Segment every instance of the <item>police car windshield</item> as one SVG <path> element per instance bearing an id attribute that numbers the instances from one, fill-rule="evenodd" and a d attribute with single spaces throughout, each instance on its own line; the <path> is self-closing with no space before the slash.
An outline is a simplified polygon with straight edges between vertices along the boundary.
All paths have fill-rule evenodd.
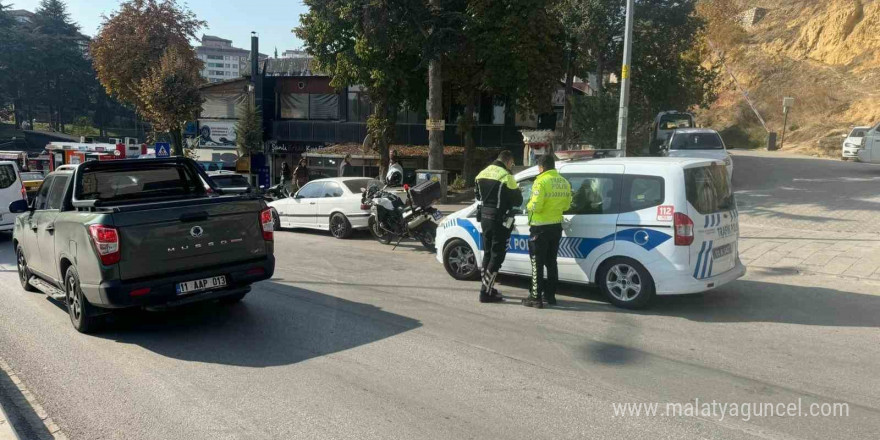
<path id="1" fill-rule="evenodd" d="M 673 137 L 671 142 L 670 149 L 675 150 L 708 150 L 723 149 L 723 144 L 719 135 L 715 133 L 676 133 Z"/>

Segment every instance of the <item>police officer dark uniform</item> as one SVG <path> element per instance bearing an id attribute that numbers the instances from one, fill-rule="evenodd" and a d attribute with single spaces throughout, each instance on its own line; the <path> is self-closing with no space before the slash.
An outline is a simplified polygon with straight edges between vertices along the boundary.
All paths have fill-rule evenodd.
<path id="1" fill-rule="evenodd" d="M 510 170 L 514 164 L 513 155 L 508 151 L 502 151 L 496 161 L 480 172 L 476 179 L 476 198 L 480 202 L 478 218 L 481 224 L 484 256 L 481 264 L 482 282 L 480 293 L 480 302 L 498 302 L 503 301 L 503 297 L 493 286 L 506 255 L 508 243 L 513 225 L 513 209 L 520 206 L 523 201 L 522 195 Z"/>
<path id="2" fill-rule="evenodd" d="M 528 307 L 543 308 L 542 296 L 550 306 L 556 304 L 555 294 L 558 281 L 557 256 L 563 230 L 563 213 L 571 207 L 572 195 L 570 183 L 555 170 L 555 161 L 552 154 L 546 154 L 540 158 L 538 165 L 540 173 L 532 185 L 531 196 L 527 207 L 530 229 L 529 250 L 532 268 L 532 280 L 529 297 L 522 301 L 523 305 Z M 546 266 L 547 280 L 544 279 L 544 270 Z"/>

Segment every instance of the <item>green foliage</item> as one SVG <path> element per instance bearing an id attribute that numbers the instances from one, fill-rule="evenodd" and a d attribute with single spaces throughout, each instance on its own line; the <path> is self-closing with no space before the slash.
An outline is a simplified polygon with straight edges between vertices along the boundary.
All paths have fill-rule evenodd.
<path id="1" fill-rule="evenodd" d="M 71 129 L 71 134 L 78 136 L 91 136 L 95 134 L 95 129 L 91 126 L 91 122 L 89 118 L 85 116 L 81 116 L 75 120 Z"/>
<path id="2" fill-rule="evenodd" d="M 263 151 L 263 137 L 262 116 L 260 110 L 253 105 L 252 100 L 247 98 L 243 116 L 237 122 L 235 128 L 236 142 L 240 156 L 246 156 Z"/>
<path id="3" fill-rule="evenodd" d="M 456 191 L 460 191 L 464 190 L 467 186 L 467 181 L 463 175 L 457 175 L 451 185 L 451 189 L 455 190 Z"/>
<path id="4" fill-rule="evenodd" d="M 606 95 L 597 97 L 585 96 L 573 97 L 573 109 L 572 126 L 574 134 L 574 139 L 601 149 L 612 149 L 616 147 L 616 140 L 618 120 L 618 99 L 613 96 Z"/>
<path id="5" fill-rule="evenodd" d="M 181 50 L 173 46 L 168 48 L 160 60 L 158 65 L 150 69 L 137 86 L 138 95 L 137 99 L 141 103 L 144 116 L 152 122 L 154 130 L 167 131 L 171 136 L 175 155 L 182 155 L 182 129 L 186 121 L 195 119 L 201 108 L 203 100 L 198 89 L 202 81 L 197 69 L 192 68 L 197 61 L 194 52 L 190 49 Z"/>

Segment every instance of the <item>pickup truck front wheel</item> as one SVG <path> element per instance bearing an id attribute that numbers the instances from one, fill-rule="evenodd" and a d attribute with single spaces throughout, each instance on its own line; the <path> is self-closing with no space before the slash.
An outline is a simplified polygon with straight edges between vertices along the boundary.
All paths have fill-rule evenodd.
<path id="1" fill-rule="evenodd" d="M 65 287 L 67 298 L 67 307 L 71 321 L 76 330 L 82 333 L 89 333 L 95 330 L 97 326 L 97 321 L 94 308 L 86 299 L 81 289 L 78 273 L 74 266 L 70 266 L 66 272 L 65 281 Z"/>
<path id="2" fill-rule="evenodd" d="M 16 250 L 17 264 L 17 268 L 20 280 L 22 286 L 25 291 L 34 292 L 39 291 L 29 283 L 32 274 L 29 269 L 22 247 L 19 245 Z"/>

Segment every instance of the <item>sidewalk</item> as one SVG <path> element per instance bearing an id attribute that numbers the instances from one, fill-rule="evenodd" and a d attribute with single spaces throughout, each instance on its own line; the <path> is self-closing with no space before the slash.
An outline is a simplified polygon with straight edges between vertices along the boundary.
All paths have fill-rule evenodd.
<path id="1" fill-rule="evenodd" d="M 861 279 L 880 280 L 880 233 L 827 232 L 758 226 L 744 222 L 740 226 L 739 252 L 742 260 L 747 266 L 795 270 L 799 272 L 824 274 Z"/>

